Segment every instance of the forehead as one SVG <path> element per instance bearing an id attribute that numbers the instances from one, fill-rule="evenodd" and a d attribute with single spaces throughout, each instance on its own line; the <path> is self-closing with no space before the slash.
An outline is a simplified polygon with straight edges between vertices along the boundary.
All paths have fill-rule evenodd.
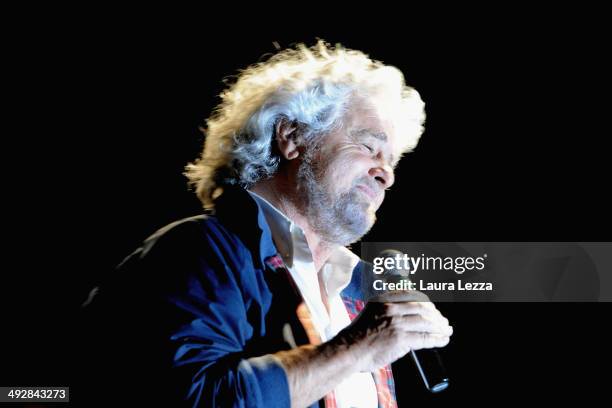
<path id="1" fill-rule="evenodd" d="M 393 142 L 395 138 L 394 128 L 391 120 L 385 117 L 373 103 L 361 98 L 350 102 L 345 117 L 345 125 L 354 132 L 378 134 L 386 136 L 389 142 Z"/>
<path id="2" fill-rule="evenodd" d="M 385 117 L 373 103 L 361 99 L 353 102 L 349 105 L 345 116 L 344 127 L 350 137 L 360 139 L 371 138 L 383 144 L 387 145 L 394 157 L 400 157 L 399 146 L 397 142 L 395 129 L 391 120 Z"/>

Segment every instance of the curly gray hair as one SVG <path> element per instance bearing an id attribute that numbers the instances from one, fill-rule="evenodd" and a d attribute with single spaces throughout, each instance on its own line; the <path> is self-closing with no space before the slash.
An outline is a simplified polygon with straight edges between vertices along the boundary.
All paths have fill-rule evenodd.
<path id="1" fill-rule="evenodd" d="M 401 139 L 400 154 L 410 151 L 415 147 L 423 131 L 424 105 L 417 91 L 405 84 L 402 73 L 396 68 L 371 59 L 362 52 L 343 48 L 339 45 L 332 47 L 320 40 L 315 46 L 309 48 L 302 44 L 293 49 L 283 50 L 264 62 L 253 65 L 242 71 L 234 84 L 220 94 L 221 102 L 206 123 L 204 149 L 199 159 L 187 165 L 185 174 L 205 207 L 210 208 L 223 185 L 239 185 L 247 189 L 260 180 L 271 177 L 277 171 L 280 160 L 273 147 L 274 127 L 281 118 L 300 124 L 303 140 L 310 141 L 316 136 L 324 135 L 340 124 L 352 95 L 359 94 L 377 100 L 378 109 L 390 117 Z"/>

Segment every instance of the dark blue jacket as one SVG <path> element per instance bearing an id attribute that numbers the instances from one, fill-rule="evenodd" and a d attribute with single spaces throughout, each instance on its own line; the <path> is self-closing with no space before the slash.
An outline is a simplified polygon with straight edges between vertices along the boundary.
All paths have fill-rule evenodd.
<path id="1" fill-rule="evenodd" d="M 215 216 L 201 215 L 176 222 L 165 227 L 146 240 L 142 246 L 123 262 L 115 275 L 99 288 L 99 293 L 87 308 L 88 336 L 96 341 L 85 357 L 87 368 L 95 373 L 90 377 L 97 387 L 116 394 L 117 399 L 89 390 L 83 392 L 96 394 L 102 400 L 164 403 L 197 407 L 290 407 L 288 384 L 284 370 L 274 359 L 260 356 L 308 343 L 307 337 L 294 312 L 301 300 L 285 276 L 267 265 L 265 260 L 277 254 L 268 225 L 255 200 L 241 188 L 230 188 L 217 200 Z M 361 298 L 361 270 L 364 266 L 360 262 L 353 274 L 353 281 L 342 293 L 353 298 Z"/>

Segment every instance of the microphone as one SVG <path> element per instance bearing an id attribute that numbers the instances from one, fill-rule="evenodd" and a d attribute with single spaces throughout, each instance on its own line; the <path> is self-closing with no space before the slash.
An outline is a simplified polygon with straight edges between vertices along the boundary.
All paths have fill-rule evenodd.
<path id="1" fill-rule="evenodd" d="M 448 388 L 449 384 L 449 379 L 440 355 L 436 349 L 422 349 L 417 351 L 411 350 L 410 352 L 411 358 L 423 382 L 426 389 L 433 393 L 438 393 Z M 381 277 L 387 283 L 396 283 L 400 281 L 409 281 L 410 271 L 413 266 L 409 264 L 409 269 L 398 269 L 394 268 L 385 270 Z M 380 252 L 379 257 L 396 259 L 397 254 L 403 259 L 404 255 L 402 252 L 392 249 L 387 249 Z"/>

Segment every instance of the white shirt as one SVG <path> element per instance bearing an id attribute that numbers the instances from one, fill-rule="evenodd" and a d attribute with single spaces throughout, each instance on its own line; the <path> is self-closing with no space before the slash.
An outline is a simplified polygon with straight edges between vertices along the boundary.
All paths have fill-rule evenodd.
<path id="1" fill-rule="evenodd" d="M 339 293 L 350 283 L 353 270 L 359 261 L 359 257 L 343 246 L 336 247 L 321 270 L 321 276 L 329 307 L 329 314 L 322 300 L 319 279 L 312 256 L 302 229 L 265 199 L 255 193 L 248 191 L 260 206 L 270 227 L 274 243 L 298 288 L 311 315 L 313 325 L 323 342 L 328 341 L 344 328 L 350 324 L 350 318 Z M 371 373 L 355 373 L 345 379 L 334 391 L 335 399 L 339 408 L 378 408 L 377 390 Z"/>

